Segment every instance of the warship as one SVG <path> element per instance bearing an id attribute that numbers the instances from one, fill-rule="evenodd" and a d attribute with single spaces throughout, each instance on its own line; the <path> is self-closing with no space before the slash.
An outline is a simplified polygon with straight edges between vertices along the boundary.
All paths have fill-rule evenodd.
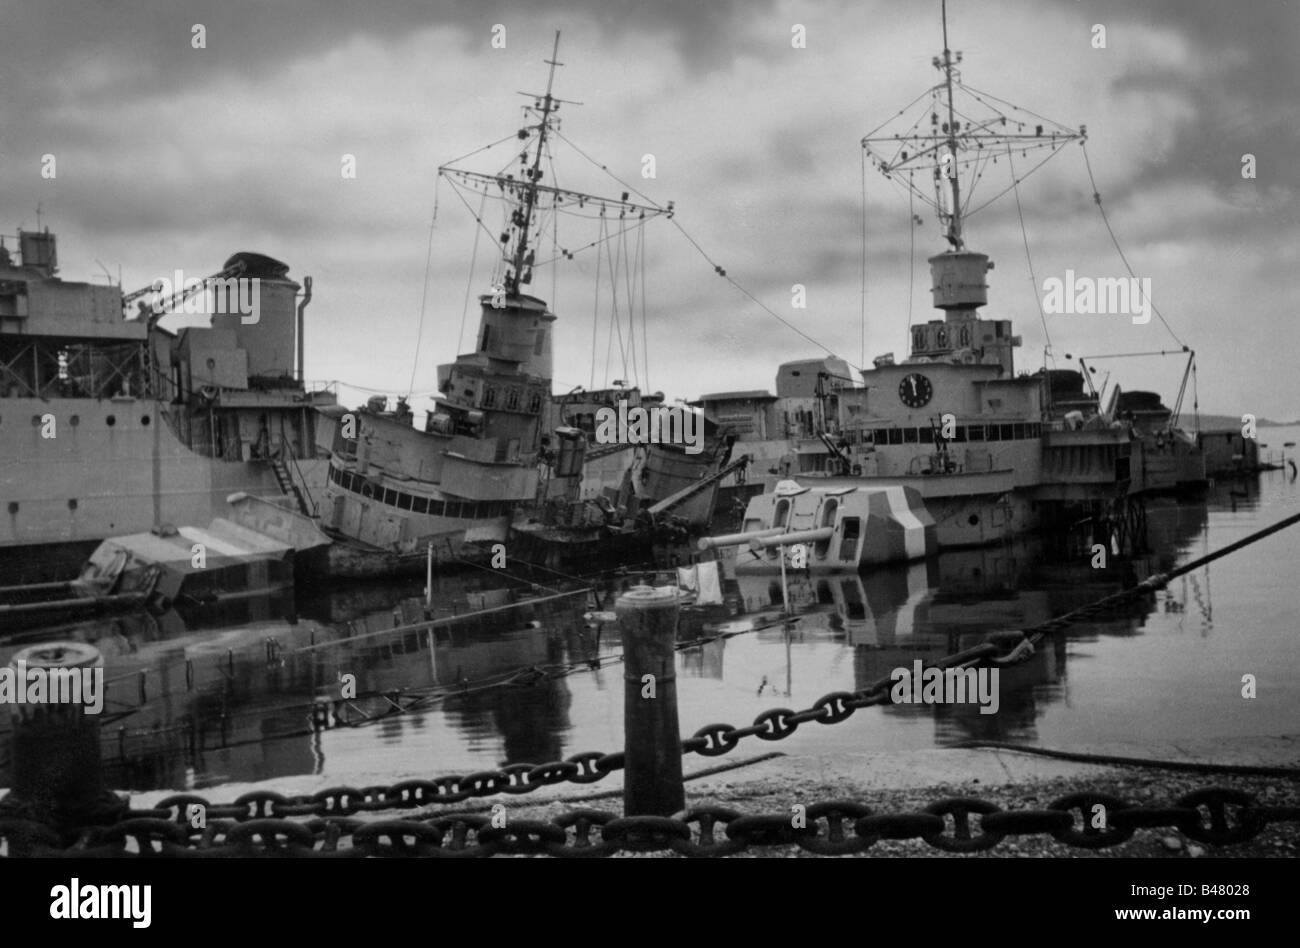
<path id="1" fill-rule="evenodd" d="M 964 223 L 972 212 L 971 194 L 996 163 L 1011 174 L 1011 184 L 978 207 L 1018 188 L 1022 180 L 1069 144 L 1085 145 L 1087 128 L 1070 129 L 963 84 L 960 54 L 949 49 L 945 5 L 943 53 L 931 60 L 940 77 L 912 116 L 906 108 L 860 142 L 875 170 L 929 204 L 939 219 L 948 248 L 929 257 L 932 303 L 942 317 L 910 325 L 910 353 L 900 360 L 885 352 L 854 376 L 845 360 L 833 356 L 785 363 L 778 369 L 775 397 L 764 390 L 702 395 L 694 404 L 739 432 L 736 448 L 756 457 L 744 483 L 724 483 L 731 508 L 738 511 L 753 494 L 790 480 L 825 491 L 855 487 L 901 486 L 919 493 L 934 519 L 941 548 L 973 547 L 1003 541 L 1014 535 L 1089 519 L 1107 523 L 1126 536 L 1141 525 L 1141 499 L 1152 492 L 1204 483 L 1204 460 L 1194 437 L 1176 427 L 1178 410 L 1138 411 L 1151 400 L 1143 393 L 1120 393 L 1117 385 L 1104 408 L 1082 357 L 1079 370 L 1045 365 L 1033 372 L 1017 371 L 1014 352 L 1023 343 L 1009 318 L 984 318 L 992 259 L 968 246 Z"/>
<path id="2" fill-rule="evenodd" d="M 560 213 L 599 222 L 600 238 L 574 252 L 555 246 L 553 259 L 564 259 L 626 235 L 655 217 L 672 215 L 673 207 L 630 200 L 629 191 L 614 199 L 542 183 L 561 100 L 552 93 L 560 38 L 557 32 L 546 92 L 528 95 L 527 124 L 517 132 L 518 173 L 484 173 L 448 164 L 438 168 L 439 180 L 474 197 L 499 199 L 506 213 L 499 241 L 501 256 L 488 291 L 478 296 L 480 319 L 474 350 L 438 367 L 438 392 L 421 430 L 405 398 L 390 411 L 383 395 L 343 419 L 332 451 L 321 516 L 321 529 L 356 551 L 359 571 L 369 555 L 380 572 L 424 570 L 429 559 L 441 567 L 488 560 L 499 543 L 512 539 L 512 552 L 548 560 L 644 547 L 658 528 L 702 527 L 708 523 L 719 467 L 736 470 L 720 432 L 707 437 L 704 450 L 692 455 L 676 444 L 637 444 L 626 436 L 609 445 L 595 444 L 594 409 L 632 400 L 636 407 L 662 402 L 662 395 L 644 396 L 635 387 L 553 397 L 552 347 L 557 316 L 543 299 L 528 293 L 544 237 Z"/>
<path id="3" fill-rule="evenodd" d="M 293 281 L 285 264 L 259 253 L 237 252 L 215 274 L 185 282 L 168 295 L 166 280 L 127 294 L 119 286 L 67 281 L 58 276 L 57 236 L 47 229 L 17 233 L 17 256 L 0 239 L 0 564 L 8 584 L 67 578 L 102 540 L 170 524 L 206 523 L 224 512 L 226 496 L 237 490 L 268 498 L 287 497 L 305 513 L 313 513 L 324 486 L 336 398 L 327 390 L 309 391 L 303 381 L 303 315 L 311 297 L 311 277 Z M 259 308 L 254 318 L 223 310 L 213 298 L 236 281 L 253 282 Z M 168 328 L 162 322 L 175 313 L 208 313 L 208 324 Z"/>

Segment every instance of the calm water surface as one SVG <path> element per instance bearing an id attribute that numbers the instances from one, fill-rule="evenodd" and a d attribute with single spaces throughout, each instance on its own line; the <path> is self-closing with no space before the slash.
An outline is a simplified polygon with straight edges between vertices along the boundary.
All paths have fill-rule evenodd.
<path id="1" fill-rule="evenodd" d="M 384 630 L 419 619 L 419 586 L 353 589 L 299 604 L 296 619 L 277 618 L 274 604 L 257 603 L 229 617 L 131 617 L 42 632 L 33 639 L 82 638 L 102 649 L 111 683 L 102 725 L 111 785 L 141 789 L 192 788 L 305 774 L 346 782 L 468 772 L 622 747 L 622 665 L 587 665 L 619 654 L 617 628 L 583 620 L 584 612 L 611 607 L 625 579 L 601 581 L 602 602 L 581 596 L 491 612 L 431 629 L 392 633 Z M 983 716 L 976 707 L 895 706 L 865 709 L 834 727 L 806 725 L 779 747 L 796 753 L 927 748 L 976 738 L 1046 746 L 1215 739 L 1278 736 L 1300 731 L 1300 633 L 1295 602 L 1300 592 L 1300 525 L 1173 581 L 1167 589 L 1099 620 L 1076 624 L 1023 665 L 1003 671 L 999 712 Z M 1150 554 L 1111 561 L 1108 570 L 1092 570 L 1088 556 L 1054 552 L 1040 540 L 941 555 L 927 564 L 790 584 L 801 617 L 789 631 L 778 624 L 684 650 L 678 656 L 679 715 L 684 735 L 714 721 L 742 725 L 770 707 L 803 708 L 828 691 L 858 689 L 900 667 L 975 643 L 984 633 L 1036 624 L 1214 550 L 1300 510 L 1300 487 L 1287 470 L 1217 485 L 1199 500 L 1153 502 L 1148 508 Z M 476 571 L 436 581 L 439 616 L 507 605 L 523 593 L 550 594 Z M 732 593 L 737 616 L 719 608 L 685 622 L 681 638 L 699 636 L 721 623 L 739 629 L 770 613 L 781 592 L 768 578 L 742 577 Z M 338 693 L 342 674 L 355 675 L 359 700 L 339 712 L 357 727 L 312 728 L 314 701 Z M 1265 455 L 1300 435 L 1293 429 L 1264 429 Z M 0 733 L 0 787 L 10 782 L 8 720 Z M 378 719 L 399 690 L 402 704 L 419 695 L 422 707 Z M 531 667 L 569 675 L 501 684 Z M 1247 702 L 1240 694 L 1243 674 L 1257 676 L 1259 698 Z M 757 754 L 775 746 L 755 740 L 744 749 Z M 0 646 L 3 662 L 25 641 Z M 558 578 L 534 573 L 532 580 L 550 587 Z"/>

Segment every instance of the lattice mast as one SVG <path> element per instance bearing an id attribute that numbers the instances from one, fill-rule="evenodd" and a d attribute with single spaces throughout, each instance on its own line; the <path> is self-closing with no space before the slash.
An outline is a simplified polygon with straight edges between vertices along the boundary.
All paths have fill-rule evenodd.
<path id="1" fill-rule="evenodd" d="M 910 125 L 902 126 L 911 109 L 927 97 L 924 93 L 884 124 L 863 137 L 862 144 L 876 169 L 889 181 L 902 181 L 915 197 L 935 210 L 944 226 L 944 235 L 954 251 L 965 250 L 964 221 L 1023 180 L 1069 142 L 1086 140 L 1086 127 L 1074 130 L 962 83 L 960 68 L 963 53 L 949 49 L 945 0 L 942 4 L 943 54 L 932 58 L 932 65 L 942 74 L 939 82 L 928 90 L 928 107 L 924 105 Z M 976 206 L 971 203 L 990 165 L 998 163 L 1005 159 L 1012 177 L 1011 184 Z M 1015 160 L 1045 150 L 1049 153 L 1023 173 L 1016 170 Z M 933 193 L 927 184 L 916 180 L 919 171 L 933 180 Z"/>
<path id="2" fill-rule="evenodd" d="M 583 103 L 559 98 L 553 94 L 556 68 L 565 64 L 558 60 L 559 31 L 557 30 L 551 59 L 545 61 L 550 67 L 546 89 L 542 94 L 519 92 L 534 102 L 524 110 L 536 116 L 535 124 L 527 124 L 518 131 L 518 138 L 527 142 L 519 155 L 521 168 L 519 177 L 508 173 L 487 174 L 457 167 L 455 162 L 438 167 L 438 174 L 453 185 L 482 195 L 504 199 L 510 207 L 507 226 L 500 236 L 502 258 L 506 271 L 502 284 L 507 295 L 514 296 L 532 281 L 536 250 L 542 239 L 544 213 L 564 211 L 594 218 L 617 209 L 620 220 L 637 213 L 643 220 L 662 214 L 672 215 L 671 201 L 666 207 L 630 201 L 628 192 L 624 191 L 620 198 L 609 198 L 576 190 L 541 184 L 545 174 L 543 164 L 550 159 L 549 147 L 552 135 L 558 134 L 558 113 L 562 104 L 579 105 Z M 602 241 L 595 241 L 573 251 L 557 247 L 558 256 L 571 259 L 576 253 L 594 248 Z"/>
<path id="3" fill-rule="evenodd" d="M 551 59 L 544 61 L 550 66 L 546 90 L 540 101 L 535 150 L 531 168 L 526 168 L 522 210 L 516 210 L 513 216 L 514 232 L 514 248 L 507 256 L 511 265 L 505 276 L 505 288 L 508 293 L 517 294 L 521 285 L 531 283 L 533 255 L 529 250 L 529 237 L 534 221 L 534 215 L 538 202 L 538 183 L 543 175 L 542 164 L 553 115 L 558 112 L 560 101 L 552 96 L 556 66 L 562 65 L 558 60 L 559 31 L 557 30 Z"/>
<path id="4" fill-rule="evenodd" d="M 987 303 L 986 272 L 994 266 L 987 255 L 966 248 L 964 221 L 1012 189 L 1068 143 L 1086 139 L 1084 126 L 1076 131 L 964 84 L 959 68 L 963 54 L 949 47 L 945 0 L 942 4 L 943 51 L 931 61 L 941 80 L 861 140 L 872 165 L 888 180 L 904 184 L 911 196 L 935 210 L 950 248 L 929 258 L 934 306 L 944 312 L 943 324 L 914 325 L 912 329 L 912 356 L 968 362 L 995 362 L 1010 374 L 1014 368 L 1011 350 L 1020 344 L 1020 337 L 1012 335 L 1009 321 L 997 320 L 991 344 L 984 344 L 977 311 Z M 976 206 L 972 203 L 991 165 L 1005 162 L 1012 182 Z M 1016 166 L 1016 160 L 1046 151 L 1042 158 L 1022 172 Z M 922 222 L 914 215 L 913 224 Z"/>
<path id="5" fill-rule="evenodd" d="M 951 161 L 954 169 L 958 159 L 956 134 L 957 126 L 954 109 L 953 96 L 953 74 L 955 66 L 949 46 L 946 13 L 946 0 L 943 0 L 942 9 L 943 38 L 944 44 L 942 65 L 948 112 L 948 133 L 947 144 Z M 954 249 L 959 250 L 963 248 L 961 233 L 960 175 L 953 173 L 946 176 L 951 180 L 953 212 L 950 216 L 948 238 Z"/>

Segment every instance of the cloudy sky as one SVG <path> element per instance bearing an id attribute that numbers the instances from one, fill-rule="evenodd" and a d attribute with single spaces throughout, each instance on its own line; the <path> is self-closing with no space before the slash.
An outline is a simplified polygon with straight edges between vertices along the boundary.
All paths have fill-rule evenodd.
<path id="1" fill-rule="evenodd" d="M 865 2 L 542 0 L 453 4 L 412 0 L 235 0 L 86 4 L 77 0 L 4 0 L 0 5 L 0 231 L 46 224 L 59 234 L 62 277 L 104 282 L 102 265 L 130 290 L 172 273 L 209 274 L 236 249 L 264 252 L 315 278 L 306 345 L 308 378 L 391 392 L 433 390 L 436 365 L 473 346 L 474 312 L 461 339 L 466 289 L 486 290 L 493 251 L 484 240 L 472 278 L 473 216 L 436 177 L 436 166 L 515 132 L 521 121 L 519 90 L 541 90 L 555 29 L 563 30 L 556 94 L 584 103 L 562 111 L 564 136 L 657 202 L 676 201 L 676 220 L 732 278 L 805 333 L 854 364 L 862 364 L 862 137 L 937 81 L 930 59 L 942 49 L 938 0 Z M 948 28 L 968 83 L 1072 127 L 1087 125 L 1089 155 L 1114 231 L 1177 336 L 1197 351 L 1201 410 L 1300 417 L 1300 257 L 1300 67 L 1292 46 L 1300 35 L 1300 3 L 1266 0 L 1229 4 L 1207 0 L 951 0 Z M 723 389 L 771 388 L 778 362 L 822 353 L 720 278 L 670 221 L 659 219 L 645 228 L 647 351 L 627 366 L 607 341 L 612 302 L 607 270 L 598 284 L 594 251 L 537 276 L 531 288 L 558 312 L 555 389 L 630 377 L 675 399 Z M 906 352 L 910 264 L 913 320 L 930 319 L 925 257 L 945 246 L 933 214 L 914 227 L 905 194 L 867 168 L 865 357 Z M 1067 147 L 1019 189 L 1036 278 L 1126 275 L 1096 208 L 1080 148 Z M 986 315 L 1013 320 L 1024 341 L 1017 368 L 1042 366 L 1046 340 L 1013 194 L 970 220 L 966 240 L 995 260 Z M 1177 348 L 1158 319 L 1140 327 L 1124 316 L 1048 315 L 1053 357 Z M 1154 387 L 1173 399 L 1182 373 L 1180 359 L 1098 362 L 1127 388 Z M 559 183 L 614 195 L 622 189 L 559 141 L 554 163 Z M 509 160 L 508 144 L 464 163 L 493 173 Z M 579 246 L 595 233 L 561 231 L 560 245 Z M 791 308 L 794 283 L 806 286 L 807 309 Z M 57 178 L 41 178 L 44 154 L 57 156 Z M 1255 155 L 1257 178 L 1242 179 L 1242 155 Z M 340 173 L 343 154 L 356 156 L 356 178 Z M 806 49 L 791 46 L 793 25 L 806 28 Z M 1094 24 L 1106 26 L 1106 49 L 1093 48 Z M 193 25 L 206 28 L 206 49 L 192 47 Z M 655 178 L 642 178 L 644 155 L 655 156 Z M 492 46 L 495 24 L 505 26 L 505 48 Z"/>

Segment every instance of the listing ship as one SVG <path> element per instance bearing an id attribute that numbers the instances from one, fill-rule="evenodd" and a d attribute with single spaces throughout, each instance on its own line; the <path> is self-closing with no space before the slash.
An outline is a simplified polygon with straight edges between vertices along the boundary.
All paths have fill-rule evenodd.
<path id="1" fill-rule="evenodd" d="M 17 260 L 0 240 L 0 559 L 8 584 L 68 577 L 101 540 L 166 524 L 206 523 L 224 512 L 226 496 L 236 491 L 289 501 L 308 513 L 324 488 L 327 452 L 333 422 L 325 413 L 336 399 L 328 392 L 307 392 L 302 379 L 303 314 L 310 297 L 310 276 L 301 285 L 289 278 L 287 265 L 258 253 L 236 253 L 218 273 L 179 288 L 169 300 L 160 300 L 156 285 L 127 295 L 117 286 L 65 281 L 58 276 L 56 236 L 47 230 L 17 234 Z M 253 320 L 238 314 L 212 315 L 208 325 L 169 330 L 158 323 L 169 312 L 214 312 L 200 305 L 217 280 L 258 279 L 260 309 Z"/>
<path id="2" fill-rule="evenodd" d="M 1103 423 L 1128 427 L 1132 436 L 1132 472 L 1131 493 L 1146 495 L 1179 492 L 1197 492 L 1208 486 L 1208 461 L 1202 444 L 1198 397 L 1193 396 L 1193 430 L 1182 427 L 1183 406 L 1190 379 L 1195 392 L 1196 353 L 1183 344 L 1180 350 L 1079 357 L 1080 372 L 1052 372 L 1052 401 L 1056 417 L 1078 425 Z M 1123 389 L 1117 382 L 1108 388 L 1104 382 L 1100 392 L 1092 381 L 1098 361 L 1138 357 L 1187 356 L 1174 408 L 1167 407 L 1157 392 Z"/>
<path id="3" fill-rule="evenodd" d="M 503 302 L 489 293 L 480 298 L 482 317 L 476 350 L 439 369 L 440 392 L 422 430 L 413 427 L 413 414 L 404 400 L 388 411 L 382 395 L 342 418 L 331 459 L 321 523 L 326 533 L 370 556 L 373 568 L 360 567 L 356 573 L 379 575 L 422 568 L 429 553 L 439 565 L 481 559 L 492 544 L 506 540 L 515 508 L 532 502 L 537 495 L 543 451 L 541 418 L 550 387 L 551 365 L 550 331 L 555 317 L 541 300 L 514 290 Z"/>
<path id="4" fill-rule="evenodd" d="M 551 400 L 551 429 L 576 428 L 582 431 L 587 442 L 578 497 L 583 501 L 617 500 L 630 509 L 647 508 L 706 478 L 731 461 L 735 434 L 701 413 L 698 452 L 689 451 L 687 445 L 666 441 L 641 444 L 625 439 L 602 445 L 597 434 L 602 411 L 617 413 L 620 405 L 647 411 L 678 410 L 684 412 L 691 407 L 684 404 L 680 410 L 666 405 L 662 391 L 644 395 L 638 387 L 616 387 L 598 390 L 572 392 Z M 676 511 L 694 526 L 707 526 L 712 510 L 712 501 L 702 498 Z"/>
<path id="5" fill-rule="evenodd" d="M 1138 456 L 1134 465 L 1134 478 L 1142 491 L 1159 492 L 1199 489 L 1208 485 L 1207 459 L 1198 431 L 1187 431 L 1178 425 L 1176 413 L 1164 405 L 1158 393 L 1143 391 L 1117 391 L 1113 411 L 1115 416 L 1129 422 L 1133 430 Z"/>
<path id="6" fill-rule="evenodd" d="M 519 174 L 485 174 L 445 164 L 438 174 L 452 186 L 503 200 L 509 213 L 500 240 L 504 272 L 491 291 L 479 296 L 480 318 L 475 349 L 438 368 L 438 396 L 422 430 L 412 427 L 413 414 L 403 400 L 390 412 L 381 397 L 343 421 L 332 456 L 321 521 L 326 532 L 374 558 L 376 572 L 422 568 L 429 558 L 442 566 L 489 557 L 495 544 L 516 537 L 542 543 L 578 538 L 586 545 L 612 531 L 626 533 L 636 529 L 640 504 L 615 508 L 595 474 L 587 481 L 592 503 L 580 496 L 590 439 L 583 430 L 567 424 L 552 409 L 552 343 L 556 316 L 542 299 L 527 293 L 544 233 L 543 217 L 565 212 L 621 222 L 624 230 L 672 209 L 630 201 L 626 191 L 616 200 L 542 184 L 547 147 L 562 100 L 552 94 L 556 60 L 553 53 L 547 88 L 525 112 L 536 122 L 520 130 Z M 691 457 L 669 446 L 630 449 L 617 461 L 620 483 L 635 461 L 634 485 L 625 498 L 657 499 L 655 495 L 677 490 L 679 482 L 693 482 L 718 459 L 714 451 Z M 609 453 L 623 453 L 622 443 Z"/>
<path id="7" fill-rule="evenodd" d="M 551 401 L 552 426 L 566 458 L 578 450 L 581 466 L 564 462 L 555 466 L 545 501 L 516 519 L 511 533 L 523 555 L 557 565 L 614 556 L 657 560 L 669 558 L 656 552 L 702 534 L 712 521 L 722 481 L 743 475 L 751 458 L 733 455 L 734 435 L 699 412 L 688 417 L 689 406 L 665 407 L 662 392 L 644 396 L 638 389 L 617 387 L 587 392 L 572 392 Z M 694 426 L 695 444 L 677 443 L 671 438 L 641 443 L 627 436 L 624 415 L 637 411 L 674 413 Z M 613 443 L 602 443 L 600 432 L 602 412 L 609 412 L 619 430 Z"/>

